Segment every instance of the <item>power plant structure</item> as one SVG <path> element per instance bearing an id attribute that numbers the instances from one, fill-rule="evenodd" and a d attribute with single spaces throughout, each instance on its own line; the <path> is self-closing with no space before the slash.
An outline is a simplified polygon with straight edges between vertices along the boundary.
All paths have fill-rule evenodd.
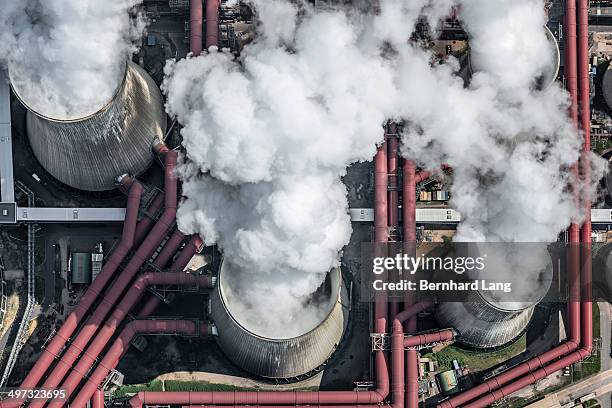
<path id="1" fill-rule="evenodd" d="M 552 63 L 547 65 L 540 78 L 536 78 L 536 87 L 539 89 L 545 89 L 551 86 L 556 81 L 561 65 L 561 54 L 559 44 L 553 33 L 547 26 L 543 26 L 549 45 L 550 53 L 549 57 L 551 62 Z M 467 61 L 468 69 L 470 76 L 479 71 L 479 62 L 470 51 Z"/>
<path id="2" fill-rule="evenodd" d="M 284 338 L 268 332 L 264 328 L 235 313 L 235 303 L 239 302 L 238 295 L 233 293 L 231 281 L 227 276 L 236 274 L 235 266 L 226 260 L 222 265 L 216 287 L 211 297 L 211 317 L 218 330 L 217 342 L 226 355 L 238 366 L 255 375 L 275 379 L 288 379 L 301 377 L 316 370 L 326 362 L 340 343 L 348 321 L 348 296 L 339 268 L 332 269 L 328 274 L 323 284 L 313 296 L 321 309 L 325 311 L 323 320 L 314 328 L 305 327 L 305 331 L 299 335 Z M 301 325 L 298 315 L 296 324 Z M 247 279 L 258 279 L 254 276 Z"/>
<path id="3" fill-rule="evenodd" d="M 226 275 L 233 270 L 230 261 L 223 262 L 216 283 L 211 277 L 183 272 L 203 242 L 197 235 L 188 238 L 175 227 L 180 188 L 176 173 L 178 153 L 161 142 L 165 129 L 161 94 L 142 68 L 128 62 L 125 79 L 112 102 L 91 117 L 60 121 L 29 111 L 27 122 L 28 136 L 37 159 L 55 178 L 77 189 L 99 191 L 113 188 L 119 174 L 141 174 L 153 158 L 152 143 L 164 164 L 164 190 L 146 207 L 141 204 L 145 187 L 133 176 L 120 177 L 121 187 L 128 195 L 125 221 L 121 238 L 96 278 L 50 338 L 19 389 L 65 389 L 65 400 L 30 399 L 21 396 L 0 401 L 0 408 L 31 407 L 104 407 L 104 386 L 136 335 L 171 334 L 192 338 L 213 337 L 228 358 L 248 372 L 271 379 L 294 379 L 317 369 L 330 358 L 346 331 L 349 312 L 344 301 L 349 297 L 339 269 L 330 270 L 318 296 L 328 312 L 318 325 L 297 336 L 272 336 L 240 318 L 232 302 L 232 285 Z M 294 407 L 298 406 L 378 408 L 419 408 L 419 349 L 457 340 L 473 347 L 488 348 L 506 344 L 522 333 L 533 313 L 533 304 L 509 306 L 481 294 L 474 304 L 440 304 L 435 311 L 440 328 L 426 333 L 418 333 L 417 315 L 436 306 L 406 297 L 403 304 L 388 302 L 384 292 L 375 298 L 371 308 L 372 377 L 363 390 L 201 391 L 138 391 L 125 403 L 133 407 L 166 405 L 243 407 L 248 406 Z M 587 298 L 571 297 L 567 304 L 567 341 L 475 386 L 436 403 L 437 408 L 484 408 L 590 355 L 593 349 L 592 326 L 592 305 L 588 292 L 591 282 L 590 255 L 571 251 L 569 261 L 571 282 L 580 282 Z M 416 185 L 432 176 L 432 171 L 418 170 L 414 162 L 399 157 L 399 135 L 394 122 L 386 125 L 384 143 L 378 148 L 374 161 L 374 215 L 373 236 L 375 244 L 403 240 L 405 253 L 416 255 Z M 584 153 L 589 152 L 588 1 L 579 0 L 579 19 L 575 1 L 567 0 L 566 73 L 572 106 L 570 119 L 585 133 Z M 151 318 L 163 299 L 147 289 L 192 285 L 210 291 L 210 317 L 215 322 Z M 190 1 L 191 49 L 196 56 L 204 49 L 215 52 L 219 42 L 220 0 L 206 0 L 205 42 L 203 46 L 203 1 Z M 571 244 L 591 245 L 590 203 L 587 198 L 577 197 L 586 214 L 584 225 L 571 224 L 568 235 Z M 92 134 L 126 153 L 110 160 L 93 147 Z M 542 85 L 557 74 L 558 67 L 545 74 Z M 579 162 L 588 170 L 588 153 Z M 141 103 L 147 112 L 137 115 Z M 87 148 L 78 145 L 86 137 Z M 45 158 L 42 140 L 49 151 Z M 117 152 L 109 147 L 103 154 Z"/>
<path id="4" fill-rule="evenodd" d="M 148 169 L 154 157 L 152 146 L 165 138 L 166 119 L 161 92 L 149 75 L 142 67 L 130 61 L 126 65 L 125 75 L 112 100 L 95 113 L 86 117 L 77 117 L 59 120 L 32 109 L 28 100 L 21 98 L 19 89 L 13 85 L 14 94 L 28 110 L 26 118 L 26 131 L 33 153 L 45 170 L 62 183 L 79 190 L 94 191 L 110 190 L 116 188 L 116 177 L 123 174 L 140 175 Z"/>

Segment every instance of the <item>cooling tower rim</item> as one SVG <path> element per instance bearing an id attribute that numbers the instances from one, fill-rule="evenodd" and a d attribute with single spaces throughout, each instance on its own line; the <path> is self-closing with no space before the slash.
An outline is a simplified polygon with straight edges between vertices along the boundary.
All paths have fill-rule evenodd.
<path id="1" fill-rule="evenodd" d="M 135 63 L 130 60 L 126 60 L 122 79 L 109 100 L 104 103 L 100 108 L 90 114 L 84 116 L 67 119 L 60 119 L 44 115 L 32 108 L 30 106 L 20 94 L 16 86 L 14 85 L 10 75 L 10 69 L 9 72 L 9 83 L 14 95 L 21 104 L 31 113 L 44 120 L 57 123 L 63 123 L 65 124 L 82 122 L 92 118 L 108 109 L 121 91 L 123 90 L 127 81 L 129 69 L 134 69 Z"/>
<path id="2" fill-rule="evenodd" d="M 292 340 L 297 340 L 311 336 L 313 332 L 317 331 L 330 317 L 336 308 L 341 294 L 343 283 L 341 269 L 338 267 L 333 267 L 327 274 L 334 272 L 337 273 L 339 278 L 337 286 L 334 290 L 334 300 L 324 317 L 317 325 L 308 331 L 303 333 L 298 336 L 283 338 L 273 338 L 258 334 L 247 328 L 239 321 L 234 316 L 226 303 L 226 297 L 224 292 L 222 283 L 223 279 L 223 275 L 221 272 L 226 262 L 224 259 L 219 269 L 219 275 L 217 278 L 216 289 L 219 293 L 219 298 L 226 314 L 239 327 L 250 335 L 261 340 L 274 343 L 285 343 Z"/>

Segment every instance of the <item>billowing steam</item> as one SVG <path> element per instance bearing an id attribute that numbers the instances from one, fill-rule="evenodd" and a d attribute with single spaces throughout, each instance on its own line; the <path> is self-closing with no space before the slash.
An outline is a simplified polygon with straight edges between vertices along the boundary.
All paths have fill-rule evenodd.
<path id="1" fill-rule="evenodd" d="M 351 162 L 371 160 L 382 137 L 382 124 L 388 119 L 405 120 L 402 153 L 424 167 L 436 168 L 445 162 L 454 168 L 453 205 L 464 217 L 457 239 L 481 241 L 551 241 L 578 215 L 566 187 L 569 181 L 567 167 L 579 158 L 580 140 L 566 117 L 567 95 L 556 85 L 542 91 L 536 90 L 537 80 L 551 62 L 544 29 L 545 19 L 542 0 L 460 0 L 462 20 L 472 37 L 471 44 L 478 70 L 468 88 L 454 74 L 457 63 L 432 66 L 430 53 L 408 40 L 420 15 L 434 23 L 447 14 L 453 1 L 411 1 L 381 0 L 378 13 L 335 10 L 298 12 L 296 5 L 284 0 L 254 0 L 260 23 L 259 39 L 244 51 L 239 61 L 225 53 L 214 53 L 167 64 L 165 88 L 168 95 L 168 111 L 182 123 L 187 159 L 181 170 L 186 199 L 179 210 L 179 227 L 187 233 L 199 232 L 208 243 L 218 242 L 226 257 L 245 271 L 239 291 L 252 320 L 263 326 L 273 321 L 280 329 L 296 334 L 306 330 L 299 319 L 318 310 L 305 309 L 306 300 L 322 281 L 323 273 L 338 263 L 339 254 L 351 234 L 345 189 L 341 179 Z M 266 275 L 265 285 L 258 285 L 255 273 Z M 287 294 L 276 301 L 270 299 L 279 292 Z"/>
<path id="2" fill-rule="evenodd" d="M 102 108 L 112 97 L 123 77 L 126 59 L 135 51 L 136 41 L 141 37 L 145 21 L 139 16 L 130 14 L 131 9 L 142 0 L 21 0 L 17 1 L 1 1 L 0 14 L 0 59 L 9 69 L 12 83 L 20 97 L 36 112 L 55 119 L 72 119 L 87 116 Z"/>

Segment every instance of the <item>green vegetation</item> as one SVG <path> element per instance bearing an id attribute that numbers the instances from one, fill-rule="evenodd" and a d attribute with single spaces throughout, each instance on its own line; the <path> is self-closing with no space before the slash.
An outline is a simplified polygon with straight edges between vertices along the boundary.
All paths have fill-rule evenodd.
<path id="1" fill-rule="evenodd" d="M 544 399 L 545 395 L 550 394 L 559 390 L 568 385 L 567 377 L 564 377 L 560 383 L 551 386 L 537 393 L 529 398 L 515 398 L 508 401 L 509 402 L 498 403 L 497 408 L 521 408 L 535 402 Z"/>
<path id="2" fill-rule="evenodd" d="M 473 371 L 481 371 L 487 369 L 504 362 L 514 356 L 518 355 L 526 349 L 526 333 L 510 345 L 504 348 L 495 351 L 484 353 L 481 351 L 471 351 L 462 349 L 453 345 L 445 348 L 441 351 L 437 353 L 430 353 L 425 356 L 431 358 L 437 361 L 440 370 L 447 370 L 452 368 L 452 361 L 457 360 L 461 366 L 466 366 Z"/>
<path id="3" fill-rule="evenodd" d="M 583 403 L 583 407 L 588 408 L 593 408 L 600 407 L 600 405 L 598 401 L 594 399 L 590 399 L 592 400 L 588 400 Z"/>
<path id="4" fill-rule="evenodd" d="M 114 394 L 115 397 L 122 397 L 128 394 L 134 394 L 141 391 L 163 391 L 163 386 L 162 381 L 156 380 L 144 384 L 130 385 L 125 385 L 117 389 Z"/>
<path id="5" fill-rule="evenodd" d="M 593 144 L 593 150 L 597 153 L 601 153 L 606 150 L 612 147 L 612 142 L 608 139 L 598 139 L 600 140 L 595 140 Z"/>
<path id="6" fill-rule="evenodd" d="M 186 381 L 168 380 L 164 380 L 165 390 L 168 391 L 249 391 L 253 389 L 251 388 L 241 387 L 223 384 L 219 384 L 202 381 Z"/>
<path id="7" fill-rule="evenodd" d="M 148 383 L 132 385 L 125 385 L 117 389 L 114 394 L 114 397 L 122 397 L 128 395 L 134 394 L 141 391 L 194 391 L 198 392 L 213 391 L 256 391 L 260 389 L 256 387 L 243 387 L 226 384 L 221 384 L 204 381 L 190 381 L 168 380 L 154 380 Z M 304 387 L 296 389 L 296 391 L 312 391 L 317 390 L 317 387 Z"/>

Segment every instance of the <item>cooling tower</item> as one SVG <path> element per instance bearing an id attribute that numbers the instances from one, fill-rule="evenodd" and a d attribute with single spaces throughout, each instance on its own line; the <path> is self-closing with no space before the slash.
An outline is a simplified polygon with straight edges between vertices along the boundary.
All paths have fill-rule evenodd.
<path id="1" fill-rule="evenodd" d="M 473 291 L 468 292 L 466 299 L 462 302 L 445 302 L 438 305 L 435 312 L 436 319 L 440 327 L 451 327 L 459 331 L 460 335 L 456 341 L 471 348 L 486 349 L 492 349 L 506 345 L 519 337 L 526 329 L 533 315 L 535 306 L 546 296 L 551 284 L 553 271 L 551 262 L 543 270 L 536 274 L 537 279 L 533 280 L 529 279 L 529 284 L 522 286 L 516 286 L 520 281 L 527 281 L 527 277 L 523 276 L 519 273 L 514 274 L 512 283 L 513 287 L 512 292 L 503 295 L 485 290 Z"/>
<path id="2" fill-rule="evenodd" d="M 459 331 L 460 335 L 456 340 L 469 347 L 483 349 L 497 348 L 509 343 L 521 335 L 527 327 L 535 310 L 533 306 L 522 309 L 512 310 L 512 308 L 505 309 L 487 301 L 481 297 L 470 302 L 455 302 L 441 303 L 436 310 L 436 319 L 440 327 L 452 327 Z"/>
<path id="3" fill-rule="evenodd" d="M 43 167 L 56 179 L 67 185 L 81 190 L 96 191 L 115 189 L 114 180 L 116 176 L 127 173 L 137 176 L 147 170 L 153 159 L 152 145 L 163 138 L 166 126 L 166 119 L 161 92 L 155 83 L 141 67 L 128 61 L 124 78 L 113 99 L 97 112 L 87 117 L 59 120 L 45 116 L 43 112 L 36 112 L 29 108 L 28 102 L 20 98 L 19 89 L 13 88 L 14 92 L 28 111 L 26 118 L 26 130 L 34 154 Z"/>
<path id="4" fill-rule="evenodd" d="M 292 337 L 271 336 L 259 325 L 238 316 L 235 298 L 227 277 L 235 272 L 235 266 L 226 261 L 222 265 L 216 287 L 211 297 L 211 316 L 218 330 L 218 344 L 228 358 L 241 368 L 255 375 L 272 379 L 293 379 L 312 372 L 320 367 L 327 361 L 339 344 L 348 321 L 348 295 L 342 279 L 340 270 L 336 268 L 330 271 L 317 296 L 326 317 L 314 328 Z"/>
<path id="5" fill-rule="evenodd" d="M 551 86 L 555 81 L 558 75 L 560 69 L 561 57 L 559 45 L 554 35 L 548 27 L 544 26 L 545 31 L 550 47 L 551 56 L 553 63 L 547 67 L 547 69 L 543 72 L 541 77 L 537 79 L 537 89 L 545 89 Z M 473 73 L 478 71 L 478 61 L 470 54 L 467 61 L 468 67 L 467 69 L 470 73 L 470 77 Z"/>
<path id="6" fill-rule="evenodd" d="M 602 84 L 602 92 L 606 103 L 611 110 L 612 108 L 612 64 L 609 64 L 603 77 Z"/>

